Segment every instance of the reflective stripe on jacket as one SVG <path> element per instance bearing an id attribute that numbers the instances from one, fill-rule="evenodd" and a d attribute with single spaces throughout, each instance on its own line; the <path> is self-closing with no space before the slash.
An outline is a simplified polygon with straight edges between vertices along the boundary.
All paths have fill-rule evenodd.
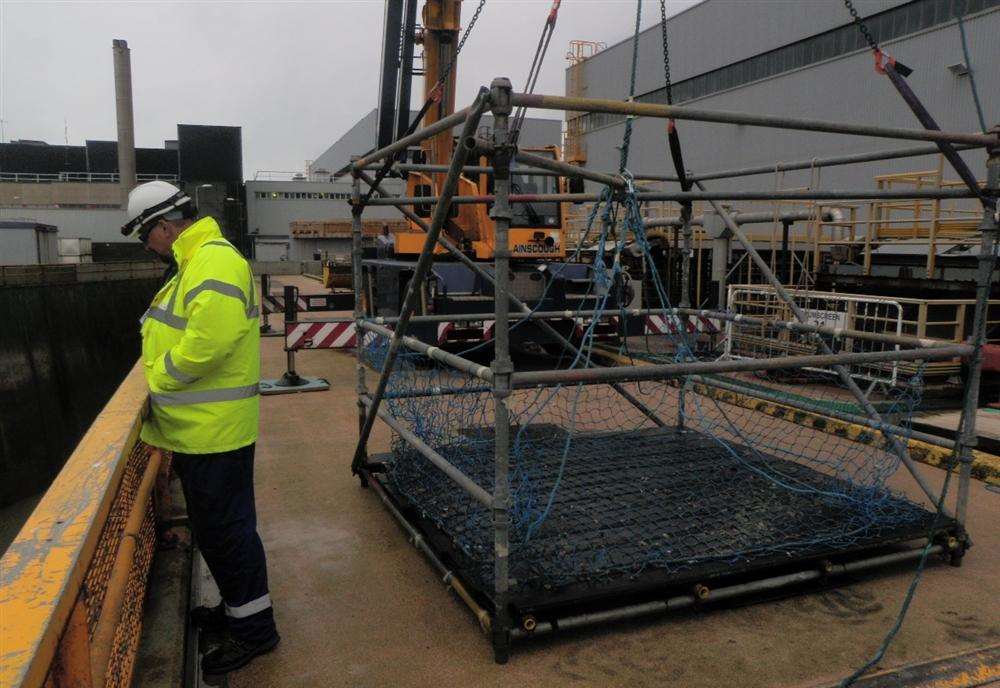
<path id="1" fill-rule="evenodd" d="M 150 393 L 151 411 L 142 428 L 141 439 L 154 446 L 184 453 L 200 454 L 230 451 L 255 442 L 258 434 L 260 353 L 259 348 L 258 305 L 250 266 L 234 246 L 224 239 L 216 221 L 208 216 L 191 225 L 179 235 L 172 247 L 179 271 L 159 290 L 141 321 L 142 357 Z"/>

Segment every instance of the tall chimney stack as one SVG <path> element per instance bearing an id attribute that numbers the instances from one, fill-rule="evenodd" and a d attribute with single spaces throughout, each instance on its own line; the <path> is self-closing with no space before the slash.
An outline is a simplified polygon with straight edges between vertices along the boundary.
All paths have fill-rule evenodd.
<path id="1" fill-rule="evenodd" d="M 113 45 L 116 110 L 118 139 L 117 138 L 118 165 L 123 208 L 127 208 L 128 193 L 136 184 L 136 167 L 130 53 L 126 40 L 114 39 Z"/>

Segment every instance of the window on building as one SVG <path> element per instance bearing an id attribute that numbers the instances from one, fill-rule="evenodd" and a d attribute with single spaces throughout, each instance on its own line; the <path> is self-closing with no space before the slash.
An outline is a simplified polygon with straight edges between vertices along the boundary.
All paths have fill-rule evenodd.
<path id="1" fill-rule="evenodd" d="M 674 102 L 678 103 L 732 88 L 866 48 L 864 38 L 852 23 L 747 59 L 673 84 L 672 89 Z M 1000 0 L 915 0 L 866 18 L 866 23 L 877 41 L 883 42 L 951 21 L 957 17 L 1000 6 Z M 589 113 L 580 118 L 585 132 L 625 121 L 625 116 L 606 113 Z M 665 87 L 636 97 L 639 102 L 666 103 Z"/>

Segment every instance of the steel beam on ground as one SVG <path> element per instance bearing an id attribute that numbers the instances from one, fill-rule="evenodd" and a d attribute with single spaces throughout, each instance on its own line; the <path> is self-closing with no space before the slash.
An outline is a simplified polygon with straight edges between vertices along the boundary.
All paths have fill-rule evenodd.
<path id="1" fill-rule="evenodd" d="M 717 378 L 700 376 L 689 377 L 696 383 L 802 410 L 873 429 L 882 432 L 888 431 L 898 435 L 948 449 L 952 449 L 956 446 L 953 440 L 887 423 L 877 424 L 867 417 L 815 404 L 799 399 L 791 399 L 777 391 L 771 392 L 758 389 L 749 389 L 736 383 Z"/>
<path id="2" fill-rule="evenodd" d="M 649 616 L 693 607 L 699 604 L 725 600 L 749 594 L 776 590 L 795 585 L 818 580 L 834 575 L 842 575 L 920 559 L 924 554 L 924 546 L 902 551 L 841 564 L 836 564 L 714 589 L 706 589 L 703 597 L 693 593 L 679 595 L 662 600 L 641 603 L 594 612 L 564 616 L 552 621 L 540 621 L 530 632 L 516 628 L 511 636 L 517 640 L 606 623 Z M 928 555 L 942 554 L 948 550 L 942 545 L 934 545 L 926 549 Z"/>

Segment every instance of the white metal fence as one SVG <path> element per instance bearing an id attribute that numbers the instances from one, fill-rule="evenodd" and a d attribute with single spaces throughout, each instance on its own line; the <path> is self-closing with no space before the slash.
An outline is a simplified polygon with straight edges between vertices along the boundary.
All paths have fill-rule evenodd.
<path id="1" fill-rule="evenodd" d="M 883 297 L 799 290 L 788 290 L 811 324 L 857 331 L 899 335 L 903 333 L 903 307 L 897 300 Z M 757 359 L 817 353 L 818 343 L 811 337 L 764 325 L 730 322 L 726 324 L 725 357 L 737 359 Z M 760 285 L 729 285 L 728 302 L 733 313 L 774 321 L 790 321 L 796 319 L 788 305 L 782 301 L 771 287 Z M 852 365 L 849 370 L 853 378 L 895 386 L 899 373 L 899 362 Z M 866 352 L 890 350 L 899 346 L 848 337 L 826 337 L 827 343 L 837 352 Z M 832 373 L 831 369 L 810 369 L 815 372 Z"/>

